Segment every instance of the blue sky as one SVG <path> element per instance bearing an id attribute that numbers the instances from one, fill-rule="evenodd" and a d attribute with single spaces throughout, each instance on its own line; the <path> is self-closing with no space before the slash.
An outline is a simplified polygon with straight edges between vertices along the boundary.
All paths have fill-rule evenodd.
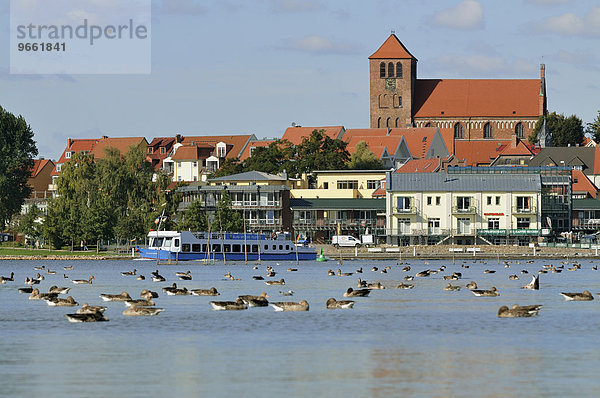
<path id="1" fill-rule="evenodd" d="M 392 30 L 418 60 L 418 78 L 538 78 L 540 62 L 546 64 L 549 110 L 569 114 L 576 114 L 586 122 L 592 121 L 600 108 L 600 55 L 600 5 L 597 0 L 443 0 L 364 1 L 284 0 L 218 0 L 214 1 L 174 0 L 152 1 L 152 73 L 148 75 L 9 75 L 9 1 L 1 0 L 0 7 L 0 87 L 0 105 L 12 113 L 23 115 L 34 130 L 40 156 L 56 160 L 65 148 L 67 138 L 92 138 L 102 136 L 144 136 L 149 140 L 157 136 L 253 133 L 258 137 L 280 137 L 292 121 L 305 126 L 343 125 L 347 128 L 369 127 L 368 56 L 380 46 Z"/>

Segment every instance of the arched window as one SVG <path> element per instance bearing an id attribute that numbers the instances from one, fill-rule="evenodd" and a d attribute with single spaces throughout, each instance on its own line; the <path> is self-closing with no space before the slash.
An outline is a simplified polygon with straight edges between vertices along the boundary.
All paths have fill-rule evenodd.
<path id="1" fill-rule="evenodd" d="M 427 122 L 424 127 L 431 127 L 431 123 L 429 122 Z"/>
<path id="2" fill-rule="evenodd" d="M 390 117 L 388 117 L 386 123 L 386 128 L 389 128 L 390 126 Z"/>
<path id="3" fill-rule="evenodd" d="M 380 65 L 380 78 L 385 78 L 386 76 L 386 67 L 384 62 L 381 62 Z"/>
<path id="4" fill-rule="evenodd" d="M 398 107 L 402 107 L 402 97 L 400 96 L 398 96 L 398 104 L 397 102 Z"/>
<path id="5" fill-rule="evenodd" d="M 401 62 L 397 62 L 396 65 L 396 77 L 398 78 L 402 78 L 402 66 Z"/>
<path id="6" fill-rule="evenodd" d="M 483 138 L 489 139 L 493 138 L 493 132 L 492 127 L 490 123 L 486 123 L 484 126 L 483 131 Z"/>
<path id="7" fill-rule="evenodd" d="M 388 62 L 388 77 L 392 78 L 395 77 L 394 69 L 394 65 L 391 61 L 389 64 Z"/>
<path id="8" fill-rule="evenodd" d="M 524 127 L 522 123 L 520 121 L 515 127 L 515 132 L 518 138 L 524 138 Z"/>
<path id="9" fill-rule="evenodd" d="M 379 117 L 377 123 L 377 128 L 381 128 L 381 117 Z"/>
<path id="10" fill-rule="evenodd" d="M 395 127 L 398 128 L 399 126 L 399 118 L 396 118 L 395 121 Z"/>
<path id="11" fill-rule="evenodd" d="M 454 126 L 454 138 L 462 139 L 463 137 L 463 128 L 461 124 L 462 123 L 456 123 Z"/>

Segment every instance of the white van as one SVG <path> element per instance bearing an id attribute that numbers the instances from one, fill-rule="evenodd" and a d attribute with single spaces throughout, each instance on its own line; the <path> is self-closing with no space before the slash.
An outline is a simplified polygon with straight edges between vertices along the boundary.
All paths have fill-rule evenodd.
<path id="1" fill-rule="evenodd" d="M 352 236 L 346 235 L 341 235 L 337 236 L 337 235 L 332 237 L 332 242 L 330 243 L 336 247 L 336 248 L 341 246 L 344 247 L 356 247 L 361 245 L 361 241 L 356 238 Z"/>

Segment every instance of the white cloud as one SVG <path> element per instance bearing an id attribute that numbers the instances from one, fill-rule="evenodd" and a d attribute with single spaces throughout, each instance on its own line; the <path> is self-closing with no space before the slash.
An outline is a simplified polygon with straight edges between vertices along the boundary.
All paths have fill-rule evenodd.
<path id="1" fill-rule="evenodd" d="M 338 42 L 334 42 L 327 38 L 317 35 L 312 35 L 300 38 L 292 39 L 288 39 L 283 46 L 284 49 L 316 54 L 351 54 L 356 53 L 356 48 L 352 45 L 348 43 Z"/>
<path id="2" fill-rule="evenodd" d="M 514 76 L 524 78 L 531 76 L 537 77 L 536 72 L 539 72 L 539 66 L 525 59 L 512 59 L 509 61 L 499 56 L 475 55 L 467 55 L 447 54 L 438 57 L 432 62 L 437 65 L 436 69 L 440 73 L 447 76 L 466 77 L 471 78 L 475 77 L 494 78 L 501 76 Z"/>
<path id="3" fill-rule="evenodd" d="M 468 30 L 479 29 L 483 27 L 483 9 L 480 3 L 475 0 L 464 0 L 454 7 L 440 11 L 434 15 L 435 22 L 442 26 L 457 29 Z"/>
<path id="4" fill-rule="evenodd" d="M 595 7 L 582 17 L 576 15 L 572 13 L 568 13 L 555 17 L 548 18 L 546 20 L 535 25 L 538 31 L 553 33 L 560 35 L 573 36 L 591 36 L 593 37 L 600 36 L 600 7 Z"/>

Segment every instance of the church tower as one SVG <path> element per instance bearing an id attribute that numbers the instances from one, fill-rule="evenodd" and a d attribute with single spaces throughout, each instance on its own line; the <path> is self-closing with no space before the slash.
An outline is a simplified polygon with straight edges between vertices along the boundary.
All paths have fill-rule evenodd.
<path id="1" fill-rule="evenodd" d="M 416 78 L 417 59 L 407 50 L 393 32 L 376 52 L 369 57 L 370 79 L 370 128 L 402 128 L 413 125 L 412 110 Z"/>

